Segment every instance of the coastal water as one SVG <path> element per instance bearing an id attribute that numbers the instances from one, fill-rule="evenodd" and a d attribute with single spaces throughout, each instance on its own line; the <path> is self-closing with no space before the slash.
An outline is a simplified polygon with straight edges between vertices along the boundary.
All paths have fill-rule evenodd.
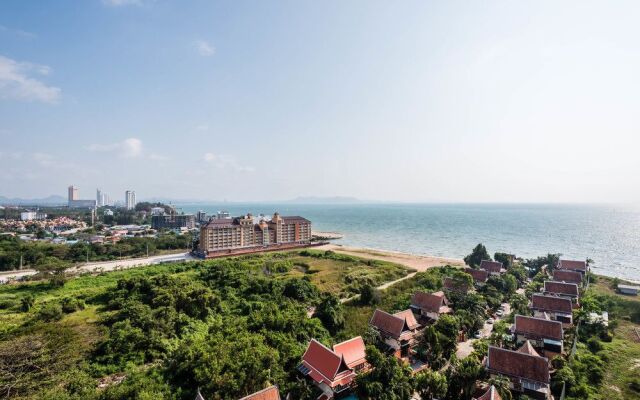
<path id="1" fill-rule="evenodd" d="M 337 242 L 347 245 L 438 256 L 462 258 L 478 243 L 484 243 L 491 255 L 497 251 L 513 253 L 521 257 L 529 258 L 550 253 L 562 253 L 565 258 L 583 259 L 590 258 L 594 260 L 593 269 L 594 273 L 640 281 L 640 208 L 606 205 L 578 205 L 430 204 L 379 204 L 327 205 L 283 203 L 265 203 L 257 204 L 224 203 L 220 204 L 183 204 L 178 206 L 185 212 L 190 213 L 203 210 L 210 214 L 220 210 L 227 210 L 234 216 L 246 213 L 271 215 L 276 209 L 283 215 L 301 215 L 312 221 L 314 230 L 338 232 L 345 236 Z"/>

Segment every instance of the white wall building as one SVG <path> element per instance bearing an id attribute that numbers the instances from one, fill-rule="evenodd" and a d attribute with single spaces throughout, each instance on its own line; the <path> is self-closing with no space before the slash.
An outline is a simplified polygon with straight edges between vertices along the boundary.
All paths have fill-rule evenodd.
<path id="1" fill-rule="evenodd" d="M 131 210 L 135 208 L 136 202 L 136 196 L 135 191 L 126 190 L 125 195 L 125 205 L 127 210 Z"/>

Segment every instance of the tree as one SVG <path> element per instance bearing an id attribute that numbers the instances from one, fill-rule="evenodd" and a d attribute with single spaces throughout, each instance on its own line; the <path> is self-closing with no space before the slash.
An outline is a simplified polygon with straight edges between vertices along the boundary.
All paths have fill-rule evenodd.
<path id="1" fill-rule="evenodd" d="M 427 361 L 432 368 L 439 368 L 442 364 L 443 360 L 442 355 L 442 348 L 440 344 L 440 334 L 436 331 L 435 327 L 431 325 L 423 331 L 422 335 L 419 337 L 416 349 L 420 358 Z"/>
<path id="2" fill-rule="evenodd" d="M 447 394 L 447 399 L 469 399 L 475 387 L 475 381 L 481 376 L 482 367 L 477 358 L 473 356 L 470 356 L 461 360 L 455 360 L 450 371 L 449 382 L 449 386 Z"/>
<path id="3" fill-rule="evenodd" d="M 528 300 L 525 296 L 519 294 L 515 294 L 510 298 L 511 311 L 512 315 L 529 315 L 531 312 L 529 307 Z"/>
<path id="4" fill-rule="evenodd" d="M 499 252 L 495 252 L 494 257 L 495 261 L 501 262 L 505 268 L 510 268 L 512 265 L 512 255 L 505 253 Z"/>
<path id="5" fill-rule="evenodd" d="M 429 400 L 442 398 L 446 395 L 448 386 L 446 376 L 430 369 L 427 369 L 420 372 L 416 375 L 416 389 L 422 400 Z"/>
<path id="6" fill-rule="evenodd" d="M 21 310 L 24 312 L 28 312 L 33 306 L 35 302 L 35 298 L 31 295 L 29 294 L 22 298 L 21 299 Z"/>
<path id="7" fill-rule="evenodd" d="M 471 254 L 467 255 L 464 259 L 464 263 L 472 267 L 478 267 L 482 260 L 492 260 L 485 246 L 480 243 L 473 249 Z"/>
<path id="8" fill-rule="evenodd" d="M 323 295 L 321 302 L 316 308 L 315 315 L 332 334 L 336 334 L 339 330 L 343 328 L 345 321 L 343 308 L 339 298 L 332 294 L 328 293 Z"/>
<path id="9" fill-rule="evenodd" d="M 373 369 L 364 374 L 359 375 L 356 379 L 357 385 L 357 394 L 361 399 L 392 400 L 409 400 L 414 392 L 415 386 L 411 368 L 402 364 L 399 360 L 394 357 L 385 356 L 376 348 L 372 346 L 368 346 L 366 350 L 367 354 L 367 360 Z"/>
<path id="10" fill-rule="evenodd" d="M 362 285 L 360 292 L 360 300 L 361 304 L 366 305 L 374 305 L 380 303 L 380 294 L 378 290 L 373 286 L 369 284 Z"/>
<path id="11" fill-rule="evenodd" d="M 435 330 L 438 332 L 438 338 L 442 351 L 442 356 L 447 359 L 456 351 L 457 339 L 460 328 L 460 321 L 455 316 L 444 314 L 446 315 L 441 315 L 437 322 L 433 325 Z"/>

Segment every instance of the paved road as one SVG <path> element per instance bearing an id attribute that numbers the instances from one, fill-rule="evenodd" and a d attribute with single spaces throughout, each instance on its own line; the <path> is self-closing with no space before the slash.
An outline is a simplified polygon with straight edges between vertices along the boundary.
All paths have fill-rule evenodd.
<path id="1" fill-rule="evenodd" d="M 187 252 L 183 253 L 169 254 L 140 258 L 101 262 L 95 262 L 82 265 L 68 269 L 69 273 L 92 272 L 97 272 L 110 271 L 118 269 L 125 269 L 154 264 L 166 262 L 185 261 L 191 261 L 196 259 Z M 12 278 L 34 275 L 37 272 L 34 270 L 23 270 L 19 271 L 13 271 L 0 273 L 0 283 Z"/>
<path id="2" fill-rule="evenodd" d="M 457 347 L 456 356 L 460 359 L 465 358 L 470 355 L 473 351 L 473 343 L 479 339 L 471 338 L 463 342 L 458 343 Z M 489 324 L 485 322 L 484 327 L 480 330 L 481 334 L 481 338 L 486 338 L 490 336 L 492 332 L 493 328 L 493 324 Z M 511 313 L 510 303 L 501 303 L 504 308 L 504 316 L 502 317 L 496 318 L 496 323 Z"/>

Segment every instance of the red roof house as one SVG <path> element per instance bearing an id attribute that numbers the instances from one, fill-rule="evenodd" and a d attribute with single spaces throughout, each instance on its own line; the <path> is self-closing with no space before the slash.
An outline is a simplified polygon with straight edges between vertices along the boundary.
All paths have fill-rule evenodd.
<path id="1" fill-rule="evenodd" d="M 569 270 L 579 272 L 584 275 L 588 271 L 588 267 L 585 261 L 573 260 L 559 260 L 557 264 L 556 268 L 560 270 Z"/>
<path id="2" fill-rule="evenodd" d="M 431 293 L 422 292 L 418 291 L 412 296 L 411 303 L 411 308 L 420 311 L 421 315 L 426 316 L 434 320 L 437 320 L 441 314 L 450 313 L 451 311 L 448 305 L 449 304 L 448 300 L 442 291 Z"/>
<path id="3" fill-rule="evenodd" d="M 544 313 L 548 314 L 551 319 L 557 321 L 567 324 L 572 324 L 572 317 L 573 305 L 571 300 L 565 297 L 551 296 L 535 294 L 532 297 L 531 307 L 534 312 L 534 316 L 539 317 L 544 317 Z"/>
<path id="4" fill-rule="evenodd" d="M 238 400 L 279 400 L 281 399 L 277 385 L 274 385 L 267 388 L 240 399 Z"/>
<path id="5" fill-rule="evenodd" d="M 500 272 L 504 272 L 503 265 L 501 262 L 486 260 L 482 260 L 479 268 L 485 270 L 489 272 L 489 274 L 496 275 L 502 273 Z"/>
<path id="6" fill-rule="evenodd" d="M 379 332 L 384 341 L 393 351 L 395 356 L 399 358 L 408 357 L 411 348 L 415 345 L 414 337 L 420 325 L 417 322 L 410 309 L 394 314 L 390 314 L 382 310 L 376 309 L 370 321 L 370 325 Z"/>
<path id="7" fill-rule="evenodd" d="M 488 352 L 488 356 L 486 360 L 486 366 L 491 376 L 501 375 L 508 377 L 511 383 L 510 388 L 515 391 L 523 392 L 531 397 L 538 398 L 547 398 L 551 395 L 549 385 L 550 381 L 549 364 L 547 358 L 537 355 L 529 353 L 528 348 L 520 349 L 521 351 L 514 351 L 490 346 Z"/>
<path id="8" fill-rule="evenodd" d="M 347 365 L 342 355 L 338 355 L 333 351 L 312 338 L 302 358 L 302 362 L 297 369 L 306 376 L 310 377 L 319 388 L 325 393 L 329 395 L 340 393 L 349 388 L 356 375 Z"/>
<path id="9" fill-rule="evenodd" d="M 479 397 L 472 399 L 475 400 L 502 400 L 501 396 L 498 393 L 495 387 L 496 386 L 491 385 L 489 389 L 482 395 Z"/>
<path id="10" fill-rule="evenodd" d="M 475 283 L 477 284 L 484 283 L 487 281 L 489 273 L 487 270 L 482 269 L 478 269 L 467 267 L 464 271 L 469 274 L 473 277 Z"/>
<path id="11" fill-rule="evenodd" d="M 554 295 L 564 296 L 576 299 L 579 295 L 579 290 L 577 284 L 573 283 L 569 283 L 554 281 L 544 281 L 544 293 Z"/>
<path id="12" fill-rule="evenodd" d="M 568 270 L 553 270 L 553 280 L 560 282 L 572 283 L 580 285 L 582 283 L 583 277 L 581 273 L 579 272 Z"/>
<path id="13" fill-rule="evenodd" d="M 334 353 L 343 358 L 348 367 L 358 372 L 366 368 L 366 357 L 365 344 L 361 336 L 356 337 L 340 343 L 333 346 Z"/>

